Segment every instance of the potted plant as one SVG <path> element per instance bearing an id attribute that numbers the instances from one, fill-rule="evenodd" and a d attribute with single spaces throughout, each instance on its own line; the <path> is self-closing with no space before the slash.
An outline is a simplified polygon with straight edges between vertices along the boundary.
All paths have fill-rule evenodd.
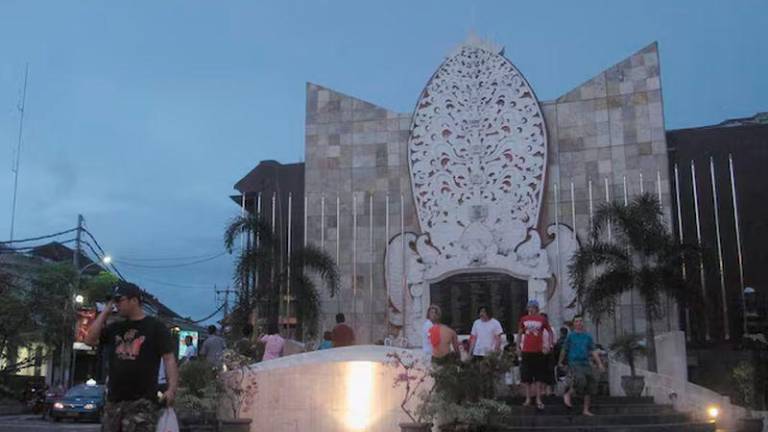
<path id="1" fill-rule="evenodd" d="M 644 376 L 640 376 L 636 375 L 635 366 L 635 361 L 637 357 L 645 355 L 647 351 L 645 346 L 643 346 L 641 342 L 643 338 L 641 335 L 633 334 L 627 334 L 616 339 L 610 348 L 618 357 L 629 365 L 630 369 L 630 376 L 621 376 L 621 386 L 627 396 L 634 397 L 640 397 L 644 388 Z"/>
<path id="2" fill-rule="evenodd" d="M 393 387 L 406 387 L 400 406 L 410 421 L 398 424 L 402 432 L 429 432 L 432 428 L 432 411 L 428 408 L 434 389 L 434 385 L 428 391 L 421 391 L 422 385 L 426 382 L 429 375 L 426 365 L 413 355 L 409 353 L 396 351 L 388 354 L 390 366 L 396 369 L 396 374 Z M 418 395 L 419 404 L 413 407 L 412 403 Z"/>
<path id="3" fill-rule="evenodd" d="M 225 350 L 223 354 L 223 371 L 219 374 L 218 385 L 220 402 L 224 402 L 224 408 L 230 410 L 231 418 L 219 420 L 220 432 L 246 432 L 250 431 L 251 418 L 241 418 L 241 414 L 248 411 L 253 405 L 258 389 L 256 377 L 251 373 L 249 367 L 252 360 L 232 350 Z"/>
<path id="4" fill-rule="evenodd" d="M 737 394 L 737 402 L 743 405 L 747 411 L 747 418 L 739 419 L 739 432 L 761 432 L 763 429 L 763 419 L 753 417 L 753 410 L 756 404 L 756 395 L 755 388 L 756 372 L 752 362 L 744 361 L 740 361 L 733 370 L 731 374 Z"/>
<path id="5" fill-rule="evenodd" d="M 197 360 L 183 363 L 179 368 L 180 386 L 176 402 L 176 411 L 181 431 L 198 432 L 215 430 L 215 416 L 217 400 L 216 382 L 217 376 L 216 370 L 208 363 L 202 360 Z"/>

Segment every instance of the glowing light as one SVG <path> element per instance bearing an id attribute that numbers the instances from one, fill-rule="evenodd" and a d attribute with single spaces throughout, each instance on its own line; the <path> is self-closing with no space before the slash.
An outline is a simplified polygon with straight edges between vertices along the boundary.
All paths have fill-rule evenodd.
<path id="1" fill-rule="evenodd" d="M 707 413 L 710 420 L 711 421 L 716 421 L 720 413 L 719 407 L 714 405 L 707 407 Z"/>
<path id="2" fill-rule="evenodd" d="M 107 255 L 108 256 L 103 257 L 102 262 L 105 264 L 110 264 L 112 260 L 112 257 Z"/>
<path id="3" fill-rule="evenodd" d="M 92 379 L 88 379 L 85 384 L 88 386 L 96 386 L 97 382 L 94 379 L 90 378 Z"/>
<path id="4" fill-rule="evenodd" d="M 75 302 L 79 304 L 82 304 L 84 302 L 84 298 L 83 296 L 78 294 L 78 295 L 75 296 Z"/>
<path id="5" fill-rule="evenodd" d="M 353 430 L 363 430 L 370 424 L 372 417 L 373 375 L 374 364 L 371 362 L 348 362 L 347 378 L 347 404 L 346 423 L 349 428 Z"/>

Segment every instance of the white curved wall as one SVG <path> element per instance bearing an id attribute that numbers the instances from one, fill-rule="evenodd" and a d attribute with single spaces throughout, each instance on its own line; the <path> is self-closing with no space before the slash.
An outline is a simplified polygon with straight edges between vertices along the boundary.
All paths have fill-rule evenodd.
<path id="1" fill-rule="evenodd" d="M 364 431 L 389 432 L 399 430 L 398 422 L 408 421 L 399 406 L 405 390 L 393 387 L 396 370 L 387 364 L 387 354 L 400 349 L 391 347 L 364 345 L 304 353 L 255 364 L 250 367 L 250 372 L 257 377 L 258 391 L 253 408 L 241 415 L 253 419 L 251 431 L 298 432 L 308 431 L 321 432 Z M 421 355 L 419 351 L 407 351 L 415 355 Z"/>

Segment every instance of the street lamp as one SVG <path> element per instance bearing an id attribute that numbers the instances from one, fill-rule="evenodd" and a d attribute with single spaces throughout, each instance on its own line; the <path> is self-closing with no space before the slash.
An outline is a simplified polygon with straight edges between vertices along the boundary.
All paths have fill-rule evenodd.
<path id="1" fill-rule="evenodd" d="M 79 294 L 75 296 L 75 303 L 79 304 L 81 305 L 84 301 L 84 297 L 81 295 Z"/>
<path id="2" fill-rule="evenodd" d="M 81 269 L 78 270 L 78 279 L 83 274 L 85 270 L 95 265 L 101 264 L 108 265 L 112 262 L 112 260 L 111 256 L 107 255 L 102 258 L 99 262 L 92 262 Z"/>

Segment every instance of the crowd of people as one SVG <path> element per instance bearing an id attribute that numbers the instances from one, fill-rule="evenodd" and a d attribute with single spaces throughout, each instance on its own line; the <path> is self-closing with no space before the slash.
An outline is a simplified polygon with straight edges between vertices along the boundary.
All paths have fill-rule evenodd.
<path id="1" fill-rule="evenodd" d="M 515 336 L 505 341 L 505 333 L 500 322 L 494 318 L 489 307 L 481 306 L 477 312 L 478 317 L 473 323 L 469 339 L 460 342 L 457 333 L 451 328 L 441 322 L 441 309 L 435 305 L 429 306 L 422 330 L 422 347 L 426 355 L 430 356 L 433 363 L 439 365 L 454 361 L 480 361 L 490 354 L 503 350 L 514 359 L 515 367 L 509 372 L 507 383 L 513 385 L 519 382 L 523 388 L 525 398 L 522 406 L 534 406 L 540 410 L 544 409 L 543 396 L 550 394 L 556 385 L 560 386 L 564 404 L 571 409 L 573 396 L 577 395 L 583 398 L 582 413 L 587 416 L 593 415 L 590 409 L 591 397 L 597 392 L 597 376 L 594 369 L 605 371 L 604 362 L 591 335 L 585 329 L 583 316 L 577 314 L 568 327 L 562 327 L 557 339 L 549 323 L 548 317 L 540 311 L 538 301 L 528 301 L 526 314 L 520 318 Z M 495 383 L 489 382 L 489 387 Z"/>

